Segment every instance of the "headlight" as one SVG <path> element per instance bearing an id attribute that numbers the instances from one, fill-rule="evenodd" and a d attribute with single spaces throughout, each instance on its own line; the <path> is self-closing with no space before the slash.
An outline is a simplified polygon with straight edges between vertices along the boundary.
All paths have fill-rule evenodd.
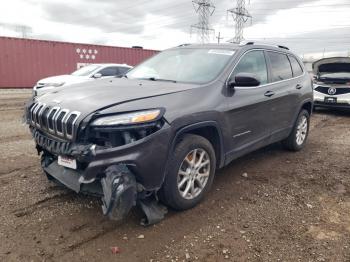
<path id="1" fill-rule="evenodd" d="M 145 123 L 153 121 L 158 119 L 161 113 L 161 110 L 157 109 L 155 110 L 151 110 L 128 113 L 110 116 L 102 117 L 97 119 L 92 122 L 92 126 L 114 126 L 119 125 L 138 124 Z"/>

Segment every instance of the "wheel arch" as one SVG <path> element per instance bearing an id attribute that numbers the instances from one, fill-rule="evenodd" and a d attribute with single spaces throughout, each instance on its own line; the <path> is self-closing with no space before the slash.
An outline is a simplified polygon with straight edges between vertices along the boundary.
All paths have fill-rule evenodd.
<path id="1" fill-rule="evenodd" d="M 207 121 L 193 124 L 183 127 L 177 131 L 172 141 L 172 144 L 170 148 L 170 153 L 173 151 L 176 145 L 181 139 L 184 135 L 189 134 L 193 134 L 201 136 L 207 139 L 212 145 L 214 149 L 217 161 L 217 168 L 223 167 L 225 158 L 224 155 L 223 141 L 223 137 L 219 127 L 218 123 L 214 121 Z"/>
<path id="2" fill-rule="evenodd" d="M 309 115 L 311 116 L 311 115 L 313 111 L 313 102 L 309 101 L 304 101 L 300 110 L 300 111 L 304 109 L 308 111 Z"/>

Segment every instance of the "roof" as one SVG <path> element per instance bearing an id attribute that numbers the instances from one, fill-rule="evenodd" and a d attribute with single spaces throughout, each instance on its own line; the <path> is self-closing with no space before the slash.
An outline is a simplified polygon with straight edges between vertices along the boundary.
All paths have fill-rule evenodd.
<path id="1" fill-rule="evenodd" d="M 283 51 L 289 53 L 293 53 L 288 49 L 290 48 L 280 45 L 275 45 L 262 43 L 252 42 L 246 42 L 248 43 L 236 44 L 230 43 L 220 44 L 216 44 L 212 43 L 208 44 L 184 44 L 174 48 L 205 48 L 226 49 L 230 49 L 235 50 L 243 48 L 261 48 L 274 50 L 279 51 Z"/>

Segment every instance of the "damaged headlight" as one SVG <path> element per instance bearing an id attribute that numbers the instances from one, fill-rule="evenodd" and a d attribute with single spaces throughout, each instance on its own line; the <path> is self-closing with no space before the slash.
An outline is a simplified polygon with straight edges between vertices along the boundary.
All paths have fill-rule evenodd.
<path id="1" fill-rule="evenodd" d="M 156 110 L 151 110 L 141 111 L 129 113 L 110 116 L 101 117 L 97 119 L 92 122 L 91 126 L 116 126 L 120 125 L 141 124 L 151 122 L 157 120 L 161 115 L 161 110 L 159 109 L 154 109 Z"/>
<path id="2" fill-rule="evenodd" d="M 165 122 L 163 118 L 164 113 L 164 109 L 151 109 L 147 110 L 104 116 L 101 116 L 93 120 L 90 125 L 89 138 L 89 142 L 101 146 L 112 147 L 116 147 L 128 144 L 144 138 L 160 130 Z"/>

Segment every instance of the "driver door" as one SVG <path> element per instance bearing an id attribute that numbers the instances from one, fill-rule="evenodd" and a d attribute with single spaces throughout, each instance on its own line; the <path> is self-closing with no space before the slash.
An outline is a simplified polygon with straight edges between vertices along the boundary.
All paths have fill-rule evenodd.
<path id="1" fill-rule="evenodd" d="M 250 73 L 255 75 L 261 83 L 260 86 L 254 87 L 242 87 L 236 86 L 233 88 L 228 87 L 229 96 L 228 96 L 227 100 L 228 112 L 227 110 L 226 120 L 230 129 L 230 153 L 231 159 L 235 158 L 246 153 L 254 150 L 266 144 L 269 138 L 270 134 L 269 120 L 270 116 L 270 99 L 267 95 L 269 90 L 268 79 L 268 69 L 266 61 L 265 52 L 262 50 L 253 50 L 244 54 L 236 66 L 229 79 L 235 79 L 235 76 L 239 73 Z"/>

